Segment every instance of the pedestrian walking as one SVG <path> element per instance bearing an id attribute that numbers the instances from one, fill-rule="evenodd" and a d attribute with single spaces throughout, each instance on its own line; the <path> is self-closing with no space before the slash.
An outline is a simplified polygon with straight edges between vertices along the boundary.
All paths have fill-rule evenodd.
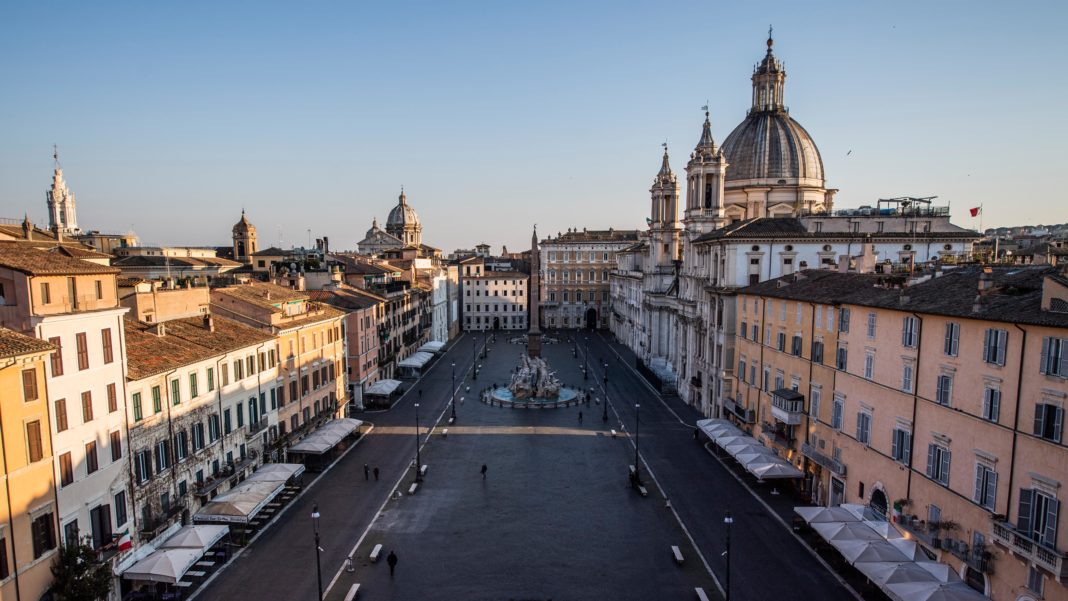
<path id="1" fill-rule="evenodd" d="M 373 470 L 374 477 L 377 482 L 379 479 L 380 471 L 378 467 L 376 465 Z"/>
<path id="2" fill-rule="evenodd" d="M 699 430 L 696 428 L 694 428 L 693 431 L 693 437 L 695 441 L 698 440 L 698 434 Z"/>
<path id="3" fill-rule="evenodd" d="M 370 470 L 369 465 L 365 463 L 363 467 L 365 476 L 365 481 L 369 480 L 370 474 Z"/>
<path id="4" fill-rule="evenodd" d="M 392 549 L 387 557 L 387 564 L 389 565 L 391 578 L 393 578 L 396 566 L 398 562 L 398 558 Z"/>
<path id="5" fill-rule="evenodd" d="M 578 416 L 578 420 L 580 424 L 582 423 L 583 419 L 583 412 L 581 411 L 579 411 Z"/>
<path id="6" fill-rule="evenodd" d="M 481 474 L 484 480 L 486 476 L 488 470 L 488 466 L 484 463 L 481 468 Z"/>

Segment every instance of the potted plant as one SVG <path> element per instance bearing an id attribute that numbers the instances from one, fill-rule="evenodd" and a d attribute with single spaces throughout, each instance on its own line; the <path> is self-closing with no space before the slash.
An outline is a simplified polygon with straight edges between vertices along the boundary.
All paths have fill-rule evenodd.
<path id="1" fill-rule="evenodd" d="M 951 520 L 942 520 L 940 521 L 934 521 L 929 524 L 930 531 L 932 532 L 932 546 L 936 549 L 942 548 L 942 543 L 941 532 L 951 532 L 959 529 L 959 525 Z"/>
<path id="2" fill-rule="evenodd" d="M 894 501 L 893 504 L 893 521 L 897 524 L 903 520 L 907 520 L 908 516 L 906 511 L 911 502 L 909 499 L 902 498 Z"/>

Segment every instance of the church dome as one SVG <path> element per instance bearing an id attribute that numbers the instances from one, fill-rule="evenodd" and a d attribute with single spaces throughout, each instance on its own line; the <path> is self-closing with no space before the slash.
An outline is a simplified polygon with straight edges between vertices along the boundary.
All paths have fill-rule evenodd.
<path id="1" fill-rule="evenodd" d="M 419 220 L 415 210 L 411 206 L 406 204 L 406 194 L 402 191 L 399 197 L 399 203 L 390 212 L 387 219 L 387 230 L 391 227 L 418 226 Z"/>
<path id="2" fill-rule="evenodd" d="M 256 229 L 246 217 L 244 210 L 242 210 L 241 219 L 233 226 L 232 230 L 234 234 L 238 234 L 255 233 Z"/>
<path id="3" fill-rule="evenodd" d="M 792 184 L 802 180 L 817 180 L 821 186 L 824 179 L 822 159 L 813 139 L 806 130 L 785 111 L 752 111 L 743 122 L 736 127 L 724 142 L 722 148 L 729 166 L 724 179 L 728 182 L 745 181 L 755 183 L 776 184 L 780 179 Z"/>

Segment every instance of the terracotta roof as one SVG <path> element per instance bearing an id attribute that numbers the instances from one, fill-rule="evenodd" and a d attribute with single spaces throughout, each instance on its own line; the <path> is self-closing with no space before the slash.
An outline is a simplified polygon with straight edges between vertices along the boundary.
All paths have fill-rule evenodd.
<path id="1" fill-rule="evenodd" d="M 113 261 L 113 265 L 117 267 L 164 267 L 169 266 L 177 268 L 182 267 L 237 267 L 244 264 L 227 259 L 216 257 L 172 257 L 140 255 L 132 255 L 118 258 Z"/>
<path id="2" fill-rule="evenodd" d="M 24 236 L 24 232 L 21 224 L 0 224 L 0 233 L 9 236 L 18 240 L 25 240 Z M 31 241 L 45 240 L 55 242 L 56 238 L 52 232 L 34 226 L 32 232 L 32 237 Z"/>
<path id="3" fill-rule="evenodd" d="M 293 253 L 291 251 L 286 251 L 281 249 L 277 247 L 270 247 L 253 253 L 253 256 L 286 256 Z"/>
<path id="4" fill-rule="evenodd" d="M 300 300 L 307 300 L 310 296 L 305 292 L 297 291 L 270 283 L 258 282 L 247 284 L 215 289 L 214 292 L 239 299 L 263 307 L 274 308 L 281 303 Z"/>
<path id="5" fill-rule="evenodd" d="M 948 238 L 975 239 L 979 237 L 979 233 L 961 228 L 951 231 L 942 231 L 927 233 L 901 232 L 861 233 L 843 232 L 809 232 L 800 219 L 788 217 L 756 218 L 727 225 L 702 235 L 694 239 L 693 243 L 711 242 L 727 239 L 762 239 L 773 238 L 830 240 L 841 239 L 909 239 Z"/>
<path id="6" fill-rule="evenodd" d="M 610 229 L 608 230 L 587 230 L 566 232 L 555 237 L 551 237 L 541 241 L 540 244 L 544 244 L 578 242 L 603 242 L 626 241 L 637 241 L 639 238 L 639 230 L 620 230 Z"/>
<path id="7" fill-rule="evenodd" d="M 50 252 L 74 258 L 85 259 L 110 259 L 111 255 L 101 253 L 89 248 L 86 248 L 80 245 L 77 246 L 65 244 L 59 244 L 46 249 Z"/>
<path id="8" fill-rule="evenodd" d="M 0 242 L 0 266 L 5 267 L 31 275 L 101 274 L 115 274 L 120 273 L 118 269 L 31 247 L 24 244 L 9 242 Z"/>
<path id="9" fill-rule="evenodd" d="M 366 309 L 385 302 L 383 298 L 368 293 L 347 289 L 333 289 L 329 290 L 319 290 L 309 291 L 312 300 L 349 311 Z"/>
<path id="10" fill-rule="evenodd" d="M 333 307 L 324 303 L 316 303 L 314 311 L 301 318 L 293 319 L 277 324 L 277 327 L 284 330 L 333 319 L 346 316 L 347 312 Z"/>
<path id="11" fill-rule="evenodd" d="M 33 353 L 46 352 L 50 351 L 54 349 L 53 345 L 45 341 L 25 335 L 10 329 L 0 327 L 0 357 L 6 358 Z"/>
<path id="12" fill-rule="evenodd" d="M 479 277 L 486 278 L 518 279 L 526 279 L 530 277 L 529 274 L 516 271 L 488 271 Z"/>
<path id="13" fill-rule="evenodd" d="M 213 316 L 214 331 L 206 329 L 203 318 L 190 318 L 167 321 L 160 324 L 151 324 L 129 319 L 124 319 L 128 364 L 128 379 L 135 380 L 194 363 L 234 350 L 256 345 L 273 339 L 272 334 L 217 316 Z M 157 336 L 153 330 L 161 324 L 164 329 L 164 336 Z"/>
<path id="14" fill-rule="evenodd" d="M 1046 276 L 1057 274 L 1057 269 L 1050 267 L 996 267 L 991 269 L 992 287 L 980 294 L 979 287 L 982 267 L 968 266 L 945 271 L 942 275 L 902 288 L 892 287 L 903 282 L 902 276 L 844 273 L 828 270 L 805 270 L 799 276 L 787 276 L 740 289 L 738 293 L 832 304 L 849 304 L 973 319 L 1068 328 L 1068 314 L 1041 310 L 1042 282 Z"/>

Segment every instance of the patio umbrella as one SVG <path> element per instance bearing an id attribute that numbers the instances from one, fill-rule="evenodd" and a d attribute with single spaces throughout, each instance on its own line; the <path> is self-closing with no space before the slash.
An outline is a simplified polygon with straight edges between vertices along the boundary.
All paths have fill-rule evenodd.
<path id="1" fill-rule="evenodd" d="M 873 510 L 869 507 L 865 505 L 848 503 L 849 504 L 842 504 L 841 507 L 854 514 L 859 519 L 873 522 L 886 520 L 885 516 Z"/>
<path id="2" fill-rule="evenodd" d="M 884 520 L 879 520 L 875 521 L 865 520 L 864 523 L 881 535 L 884 539 L 898 539 L 902 537 L 901 533 L 890 523 Z"/>
<path id="3" fill-rule="evenodd" d="M 795 507 L 794 512 L 796 513 L 809 524 L 818 523 L 859 521 L 852 513 L 840 507 Z"/>
<path id="4" fill-rule="evenodd" d="M 860 522 L 846 522 L 840 523 L 834 522 L 813 524 L 812 527 L 824 539 L 829 542 L 849 540 L 882 540 L 881 536 L 866 525 Z"/>
<path id="5" fill-rule="evenodd" d="M 759 464 L 750 464 L 746 466 L 748 471 L 761 480 L 768 479 L 780 479 L 799 478 L 803 477 L 803 473 L 792 465 L 780 459 L 776 458 L 775 462 Z"/>
<path id="6" fill-rule="evenodd" d="M 265 464 L 256 471 L 248 480 L 257 481 L 286 481 L 293 477 L 301 475 L 305 470 L 304 465 L 300 464 L 276 463 Z"/>
<path id="7" fill-rule="evenodd" d="M 918 566 L 932 574 L 935 578 L 944 583 L 962 582 L 957 573 L 947 564 L 935 561 L 924 560 L 916 562 Z"/>
<path id="8" fill-rule="evenodd" d="M 741 444 L 739 443 L 748 444 L 757 442 L 751 437 L 740 434 L 726 433 L 716 437 L 714 439 L 717 445 L 723 448 L 733 444 Z"/>
<path id="9" fill-rule="evenodd" d="M 756 448 L 758 453 L 760 449 L 767 449 L 760 444 L 760 443 L 749 437 L 744 437 L 746 440 L 735 441 L 729 444 L 721 445 L 727 453 L 729 453 L 732 457 L 748 449 Z"/>
<path id="10" fill-rule="evenodd" d="M 910 561 L 923 562 L 930 562 L 930 558 L 923 550 L 919 544 L 912 540 L 901 538 L 892 538 L 887 541 L 899 549 Z"/>
<path id="11" fill-rule="evenodd" d="M 923 582 L 915 582 L 913 583 L 897 583 L 885 585 L 884 589 L 902 601 L 988 601 L 989 598 L 979 593 L 962 583 L 958 582 L 947 584 L 943 584 Z"/>
<path id="12" fill-rule="evenodd" d="M 881 586 L 888 584 L 917 583 L 942 583 L 935 576 L 915 563 L 910 561 L 900 562 L 896 561 L 884 562 L 872 561 L 874 562 L 859 562 L 855 564 L 856 569 L 863 574 L 873 582 Z"/>
<path id="13" fill-rule="evenodd" d="M 771 459 L 776 457 L 772 451 L 763 447 L 751 447 L 740 452 L 733 457 L 742 465 L 747 465 L 752 462 Z"/>
<path id="14" fill-rule="evenodd" d="M 222 525 L 189 525 L 181 528 L 160 547 L 169 549 L 176 548 L 199 549 L 203 552 L 224 537 L 229 530 L 228 526 Z"/>
<path id="15" fill-rule="evenodd" d="M 866 540 L 839 541 L 834 545 L 849 563 L 854 564 L 869 562 L 902 562 L 907 560 L 906 556 L 894 546 L 883 540 L 870 541 Z"/>
<path id="16" fill-rule="evenodd" d="M 128 580 L 140 580 L 170 583 L 175 583 L 203 556 L 203 551 L 198 549 L 161 549 L 152 553 L 124 572 L 123 577 Z"/>

